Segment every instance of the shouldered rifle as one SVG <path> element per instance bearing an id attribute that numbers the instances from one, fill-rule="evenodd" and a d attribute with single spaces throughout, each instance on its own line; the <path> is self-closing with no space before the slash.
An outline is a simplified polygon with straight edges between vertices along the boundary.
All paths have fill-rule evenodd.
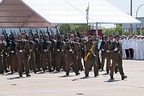
<path id="1" fill-rule="evenodd" d="M 84 58 L 84 61 L 87 61 L 88 58 L 94 48 L 94 44 L 93 44 L 90 50 Z"/>

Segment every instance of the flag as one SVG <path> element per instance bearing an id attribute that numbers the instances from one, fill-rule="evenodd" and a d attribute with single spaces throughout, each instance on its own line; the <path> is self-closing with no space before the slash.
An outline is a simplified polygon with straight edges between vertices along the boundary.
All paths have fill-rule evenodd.
<path id="1" fill-rule="evenodd" d="M 86 10 L 86 18 L 88 24 L 89 16 L 89 4 L 88 2 L 88 6 Z"/>

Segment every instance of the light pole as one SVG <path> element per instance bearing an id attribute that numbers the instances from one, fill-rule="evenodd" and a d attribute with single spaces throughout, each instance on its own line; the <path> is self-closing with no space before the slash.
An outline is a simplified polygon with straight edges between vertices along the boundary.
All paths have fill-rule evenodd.
<path id="1" fill-rule="evenodd" d="M 142 4 L 137 8 L 136 13 L 136 20 L 137 18 L 139 9 L 143 6 L 144 6 L 144 4 Z M 136 25 L 136 32 L 137 30 L 137 23 Z"/>
<path id="2" fill-rule="evenodd" d="M 132 0 L 130 0 L 130 14 L 132 17 Z M 132 24 L 130 24 L 130 30 L 129 35 L 133 34 L 132 33 Z"/>

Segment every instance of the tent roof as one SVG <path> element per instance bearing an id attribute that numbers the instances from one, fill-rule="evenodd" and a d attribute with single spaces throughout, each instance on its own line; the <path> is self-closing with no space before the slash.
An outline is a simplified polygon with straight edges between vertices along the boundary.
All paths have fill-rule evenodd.
<path id="1" fill-rule="evenodd" d="M 3 28 L 27 28 L 38 27 L 47 27 L 50 25 L 49 24 L 53 26 L 52 24 L 61 24 L 76 23 L 78 24 L 83 23 L 87 23 L 86 20 L 86 9 L 88 5 L 88 1 L 89 3 L 89 22 L 92 23 L 117 23 L 139 23 L 141 22 L 137 20 L 126 14 L 114 7 L 107 3 L 106 1 L 102 0 L 3 0 L 1 4 L 0 5 L 0 27 Z"/>
<path id="2" fill-rule="evenodd" d="M 141 22 L 135 19 L 129 15 L 125 13 L 114 7 L 108 3 L 104 0 L 21 0 L 29 6 L 36 12 L 38 13 L 51 23 L 86 23 L 86 10 L 88 6 L 88 2 L 89 4 L 89 22 L 92 23 L 105 23 L 103 24 L 109 23 L 113 24 L 114 23 L 139 23 Z"/>
<path id="3" fill-rule="evenodd" d="M 21 0 L 3 0 L 0 5 L 0 28 L 26 28 L 41 27 L 47 27 L 49 23 L 41 16 L 36 13 L 32 10 L 26 5 L 21 2 Z"/>

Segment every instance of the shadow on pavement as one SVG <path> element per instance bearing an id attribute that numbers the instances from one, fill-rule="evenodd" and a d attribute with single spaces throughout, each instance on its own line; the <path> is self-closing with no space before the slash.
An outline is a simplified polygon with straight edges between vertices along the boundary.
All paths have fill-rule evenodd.
<path id="1" fill-rule="evenodd" d="M 113 79 L 114 80 L 110 79 L 107 81 L 103 81 L 106 82 L 112 82 L 110 83 L 116 82 L 121 80 L 117 80 Z"/>

